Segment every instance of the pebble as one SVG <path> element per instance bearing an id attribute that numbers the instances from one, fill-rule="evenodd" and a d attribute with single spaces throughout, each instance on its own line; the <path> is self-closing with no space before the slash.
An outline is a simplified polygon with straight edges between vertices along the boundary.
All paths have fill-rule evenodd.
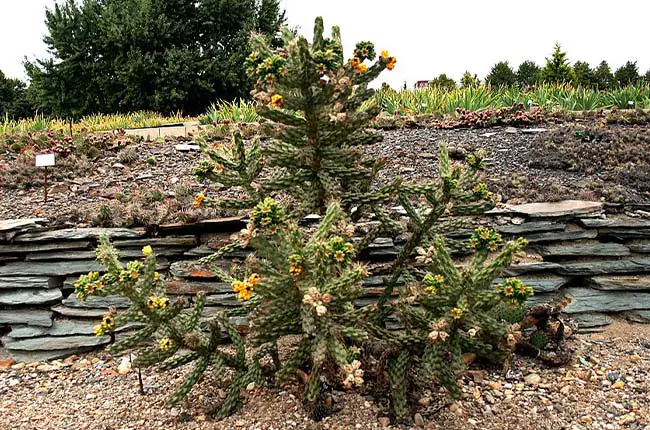
<path id="1" fill-rule="evenodd" d="M 529 385 L 538 385 L 541 381 L 542 380 L 540 376 L 541 375 L 535 374 L 537 373 L 533 373 L 528 375 L 524 378 L 525 383 Z"/>
<path id="2" fill-rule="evenodd" d="M 425 425 L 424 419 L 420 413 L 416 413 L 414 416 L 414 424 L 418 427 L 424 427 Z"/>

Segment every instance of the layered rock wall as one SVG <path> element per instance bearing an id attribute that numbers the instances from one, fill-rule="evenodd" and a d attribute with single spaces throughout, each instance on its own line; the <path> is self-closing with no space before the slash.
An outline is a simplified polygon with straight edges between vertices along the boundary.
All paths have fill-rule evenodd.
<path id="1" fill-rule="evenodd" d="M 185 296 L 191 301 L 197 292 L 204 291 L 208 296 L 204 318 L 239 304 L 229 285 L 216 278 L 209 270 L 197 264 L 197 260 L 228 242 L 232 233 L 241 229 L 245 223 L 239 218 L 227 218 L 186 225 L 176 224 L 159 226 L 154 233 L 139 229 L 74 228 L 51 230 L 43 227 L 45 220 L 37 219 L 0 221 L 0 331 L 4 348 L 18 360 L 50 359 L 106 345 L 110 337 L 94 337 L 92 328 L 109 306 L 124 308 L 129 304 L 121 297 L 91 298 L 82 304 L 75 298 L 73 284 L 80 274 L 103 269 L 95 260 L 94 250 L 100 235 L 107 234 L 119 250 L 121 258 L 128 260 L 142 257 L 141 248 L 150 244 L 159 258 L 159 269 L 165 278 L 169 296 Z M 491 211 L 486 218 L 473 222 L 493 225 L 505 238 L 526 237 L 530 244 L 528 250 L 507 271 L 506 276 L 517 276 L 533 287 L 536 293 L 532 303 L 566 299 L 572 302 L 565 308 L 579 323 L 583 330 L 596 330 L 609 323 L 608 313 L 622 313 L 629 319 L 639 322 L 650 322 L 650 213 L 619 208 L 616 214 L 606 212 L 599 202 L 573 202 L 523 205 Z M 356 303 L 361 306 L 374 302 L 383 289 L 382 270 L 389 266 L 403 244 L 403 238 L 380 238 L 374 241 L 365 257 L 370 264 L 372 275 L 364 281 L 366 294 Z M 247 256 L 243 252 L 217 263 L 227 269 Z M 454 238 L 469 237 L 470 229 L 453 233 Z M 244 328 L 245 320 L 235 321 Z"/>

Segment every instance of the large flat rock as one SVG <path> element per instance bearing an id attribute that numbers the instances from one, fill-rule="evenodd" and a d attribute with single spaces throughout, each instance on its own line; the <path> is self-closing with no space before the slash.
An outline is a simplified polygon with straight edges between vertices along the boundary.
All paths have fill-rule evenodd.
<path id="1" fill-rule="evenodd" d="M 558 274 L 569 276 L 589 276 L 624 273 L 639 273 L 650 272 L 650 258 L 635 258 L 631 259 L 627 259 L 600 261 L 579 262 L 571 263 L 562 263 L 557 271 Z"/>
<path id="2" fill-rule="evenodd" d="M 605 314 L 593 313 L 585 313 L 581 314 L 574 314 L 571 318 L 575 320 L 578 324 L 579 329 L 590 329 L 610 325 L 613 321 L 609 316 Z"/>
<path id="3" fill-rule="evenodd" d="M 100 236 L 105 235 L 112 239 L 120 238 L 124 239 L 129 238 L 141 238 L 144 232 L 123 228 L 70 228 L 66 229 L 36 232 L 32 232 L 21 234 L 15 237 L 13 241 L 20 242 L 41 242 L 65 240 L 77 240 L 98 239 Z"/>
<path id="4" fill-rule="evenodd" d="M 569 279 L 564 277 L 554 276 L 527 276 L 518 278 L 527 285 L 533 288 L 533 289 L 536 294 L 543 293 L 548 293 L 555 292 L 568 283 Z M 497 278 L 493 283 L 497 285 L 505 281 L 503 278 Z"/>
<path id="5" fill-rule="evenodd" d="M 117 240 L 112 242 L 114 246 L 118 248 L 129 247 L 142 247 L 149 245 L 155 248 L 158 247 L 192 247 L 197 245 L 197 238 L 193 235 L 184 235 L 180 236 L 172 236 L 152 238 Z"/>
<path id="6" fill-rule="evenodd" d="M 25 229 L 30 228 L 34 228 L 48 222 L 48 219 L 44 218 L 21 218 L 23 219 L 18 219 L 0 220 L 0 232 L 4 232 L 8 231 Z"/>
<path id="7" fill-rule="evenodd" d="M 211 270 L 211 266 L 202 265 L 197 263 L 197 261 L 179 261 L 171 264 L 170 268 L 170 272 L 174 277 L 190 279 L 215 280 L 219 280 L 219 276 Z M 228 260 L 218 260 L 213 263 L 214 266 L 219 268 L 228 272 L 233 264 L 233 262 Z"/>
<path id="8" fill-rule="evenodd" d="M 62 336 L 85 335 L 94 335 L 93 327 L 97 324 L 97 321 L 85 321 L 62 319 L 55 319 L 51 327 L 19 327 L 13 328 L 7 335 L 7 337 L 15 340 L 46 336 Z"/>
<path id="9" fill-rule="evenodd" d="M 59 287 L 63 284 L 59 280 L 45 276 L 24 276 L 22 277 L 0 277 L 0 290 L 7 289 L 37 288 L 41 288 L 45 289 Z"/>
<path id="10" fill-rule="evenodd" d="M 44 337 L 15 340 L 8 340 L 5 344 L 6 349 L 11 353 L 13 351 L 40 351 L 63 350 L 82 348 L 91 348 L 107 344 L 110 340 L 110 336 L 85 336 L 77 335 L 75 336 L 51 337 Z"/>
<path id="11" fill-rule="evenodd" d="M 509 276 L 518 276 L 532 273 L 547 272 L 554 272 L 561 268 L 560 264 L 556 263 L 548 262 L 532 262 L 528 263 L 524 263 L 512 265 L 505 269 L 504 273 Z"/>
<path id="12" fill-rule="evenodd" d="M 62 305 L 56 305 L 51 307 L 52 311 L 57 314 L 66 317 L 76 318 L 93 319 L 97 319 L 101 318 L 106 313 L 107 309 L 85 308 L 77 308 L 69 307 Z"/>
<path id="13" fill-rule="evenodd" d="M 111 306 L 118 308 L 128 308 L 131 304 L 130 300 L 124 297 L 116 295 L 103 297 L 93 296 L 89 296 L 83 303 L 78 299 L 75 294 L 70 294 L 67 298 L 62 301 L 63 305 L 73 308 L 94 309 L 102 309 L 106 310 Z"/>
<path id="14" fill-rule="evenodd" d="M 497 231 L 504 234 L 517 235 L 525 235 L 529 233 L 547 232 L 554 231 L 561 231 L 566 228 L 566 224 L 547 221 L 533 221 L 531 222 L 525 222 L 519 225 L 513 224 L 508 224 L 495 227 Z"/>
<path id="15" fill-rule="evenodd" d="M 166 282 L 166 290 L 169 295 L 194 295 L 200 292 L 205 292 L 206 294 L 215 293 L 230 293 L 233 291 L 230 283 L 222 282 L 205 282 L 186 280 L 170 280 Z"/>
<path id="16" fill-rule="evenodd" d="M 558 258 L 601 257 L 622 257 L 630 255 L 630 249 L 625 245 L 614 243 L 596 243 L 592 244 L 553 245 L 537 247 L 538 252 L 545 258 Z"/>
<path id="17" fill-rule="evenodd" d="M 63 297 L 61 291 L 58 289 L 31 289 L 23 288 L 12 291 L 0 291 L 0 305 L 7 306 L 35 305 L 52 303 L 58 301 Z"/>
<path id="18" fill-rule="evenodd" d="M 593 213 L 602 211 L 603 207 L 603 203 L 599 202 L 575 200 L 563 200 L 565 201 L 536 203 L 530 203 L 519 205 L 506 205 L 507 210 L 519 214 L 534 218 L 547 217 L 559 217 L 581 215 Z"/>
<path id="19" fill-rule="evenodd" d="M 636 310 L 650 310 L 650 293 L 636 292 L 604 291 L 589 288 L 575 287 L 570 287 L 565 290 L 565 296 L 572 298 L 573 300 L 565 309 L 565 313 L 602 312 L 618 312 Z"/>
<path id="20" fill-rule="evenodd" d="M 87 273 L 93 271 L 104 272 L 103 266 L 98 261 L 66 261 L 64 262 L 23 262 L 9 263 L 0 267 L 0 276 L 57 276 L 78 275 Z"/>
<path id="21" fill-rule="evenodd" d="M 587 280 L 588 284 L 593 288 L 600 290 L 612 290 L 635 291 L 650 291 L 650 275 L 631 275 L 629 276 L 596 276 L 592 277 Z"/>
<path id="22" fill-rule="evenodd" d="M 25 324 L 29 326 L 50 327 L 53 325 L 52 319 L 53 313 L 47 310 L 19 309 L 15 309 L 11 310 L 0 310 L 0 324 L 14 325 Z"/>
<path id="23" fill-rule="evenodd" d="M 31 244 L 14 244 L 0 245 L 0 254 L 21 254 L 39 252 L 47 252 L 68 250 L 77 249 L 85 249 L 89 248 L 91 243 L 87 241 L 72 241 L 70 242 L 51 243 Z"/>
<path id="24" fill-rule="evenodd" d="M 562 242 L 567 241 L 588 240 L 595 239 L 598 235 L 598 230 L 572 230 L 570 231 L 546 232 L 543 233 L 527 234 L 526 239 L 529 243 Z"/>
<path id="25" fill-rule="evenodd" d="M 96 260 L 96 255 L 95 251 L 89 250 L 87 251 L 67 251 L 55 252 L 33 253 L 26 256 L 25 261 L 41 261 L 74 260 Z M 154 255 L 159 256 L 169 257 L 176 256 L 182 256 L 188 248 L 170 247 L 153 247 Z M 140 248 L 136 249 L 119 249 L 118 252 L 120 258 L 127 259 L 140 259 L 144 257 Z"/>
<path id="26" fill-rule="evenodd" d="M 89 260 L 72 260 L 70 261 L 48 262 L 36 262 L 24 261 L 12 263 L 8 263 L 0 267 L 0 277 L 11 276 L 64 276 L 79 275 L 94 271 L 101 273 L 105 271 L 104 267 L 97 261 Z M 169 262 L 164 257 L 158 259 L 157 270 L 163 270 L 169 267 Z"/>
<path id="27" fill-rule="evenodd" d="M 636 311 L 626 312 L 625 316 L 628 321 L 636 323 L 649 324 L 650 322 L 650 310 L 640 310 Z"/>
<path id="28" fill-rule="evenodd" d="M 238 300 L 237 294 L 231 293 L 229 294 L 212 294 L 206 296 L 206 305 L 210 306 L 214 306 L 237 307 L 242 306 L 242 302 Z"/>
<path id="29" fill-rule="evenodd" d="M 646 229 L 650 228 L 650 220 L 619 216 L 613 216 L 605 219 L 599 218 L 588 218 L 580 219 L 580 223 L 585 227 L 598 229 L 602 228 L 617 229 Z"/>

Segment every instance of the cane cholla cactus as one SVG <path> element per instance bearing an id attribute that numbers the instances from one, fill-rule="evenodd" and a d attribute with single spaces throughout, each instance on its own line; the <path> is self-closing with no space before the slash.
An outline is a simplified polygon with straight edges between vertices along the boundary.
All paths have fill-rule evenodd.
<path id="1" fill-rule="evenodd" d="M 372 42 L 360 42 L 351 59 L 345 60 L 338 27 L 334 27 L 331 38 L 323 37 L 323 19 L 317 18 L 312 43 L 288 29 L 283 30 L 284 47 L 275 50 L 264 37 L 255 34 L 251 40 L 252 52 L 246 63 L 248 72 L 257 82 L 253 95 L 259 103 L 258 114 L 269 122 L 272 139 L 261 152 L 265 165 L 269 170 L 268 180 L 257 180 L 260 160 L 256 151 L 240 149 L 237 159 L 222 157 L 215 151 L 205 148 L 211 161 L 202 163 L 196 173 L 227 185 L 241 186 L 249 197 L 239 203 L 239 207 L 254 206 L 256 198 L 271 197 L 281 192 L 290 195 L 295 206 L 291 214 L 324 213 L 330 201 L 340 201 L 346 211 L 356 205 L 354 195 L 382 193 L 387 197 L 387 190 L 370 192 L 370 183 L 383 161 L 364 155 L 362 146 L 379 142 L 382 138 L 378 132 L 368 130 L 370 122 L 380 111 L 373 97 L 374 91 L 367 86 L 386 68 L 393 69 L 396 60 L 385 51 L 377 58 Z M 254 181 L 259 182 L 257 189 L 250 186 Z"/>
<path id="2" fill-rule="evenodd" d="M 364 317 L 364 310 L 355 309 L 352 301 L 362 293 L 361 282 L 367 273 L 364 266 L 352 262 L 350 258 L 354 251 L 352 246 L 343 235 L 346 231 L 339 223 L 343 217 L 342 209 L 336 204 L 332 204 L 314 233 L 307 237 L 293 221 L 275 216 L 280 222 L 264 223 L 254 221 L 255 236 L 248 242 L 256 251 L 256 257 L 250 263 L 253 271 L 259 274 L 260 282 L 254 289 L 253 298 L 257 303 L 250 314 L 250 341 L 253 346 L 276 344 L 282 337 L 290 335 L 302 335 L 294 353 L 280 367 L 277 377 L 281 383 L 289 381 L 300 367 L 307 366 L 311 368 L 303 399 L 312 407 L 319 397 L 319 386 L 321 377 L 327 377 L 332 384 L 344 384 L 347 388 L 363 383 L 363 372 L 358 361 L 350 360 L 350 354 L 346 341 L 363 341 L 367 336 L 360 322 Z M 253 213 L 281 214 L 274 201 L 265 200 L 254 209 Z M 338 373 L 326 372 L 333 366 L 338 369 Z M 252 215 L 252 221 L 260 218 Z"/>
<path id="3" fill-rule="evenodd" d="M 161 370 L 167 370 L 194 362 L 195 368 L 170 399 L 171 405 L 182 401 L 208 368 L 221 377 L 229 367 L 234 372 L 228 393 L 223 403 L 214 409 L 214 416 L 221 418 L 231 414 L 241 405 L 240 393 L 249 383 L 262 383 L 262 373 L 258 359 L 267 353 L 267 349 L 261 347 L 251 359 L 247 359 L 243 340 L 235 327 L 223 313 L 207 323 L 207 330 L 203 330 L 199 325 L 206 300 L 205 295 L 198 294 L 191 309 L 186 309 L 187 303 L 185 299 L 170 300 L 165 293 L 165 285 L 156 270 L 156 259 L 150 246 L 143 247 L 144 262 L 133 261 L 123 265 L 119 260 L 118 252 L 104 235 L 96 252 L 97 258 L 107 270 L 101 277 L 97 272 L 82 275 L 75 285 L 76 295 L 82 301 L 91 295 L 99 296 L 118 295 L 129 299 L 132 303 L 128 309 L 118 312 L 112 309 L 103 317 L 102 322 L 95 327 L 95 333 L 99 336 L 113 333 L 122 326 L 136 322 L 144 325 L 135 334 L 110 346 L 108 351 L 114 354 L 133 349 L 137 350 L 134 366 L 143 367 L 158 365 Z M 225 332 L 235 346 L 234 353 L 222 348 L 222 336 Z M 229 280 L 228 275 L 224 273 L 222 277 Z"/>
<path id="4" fill-rule="evenodd" d="M 400 289 L 400 297 L 393 309 L 406 329 L 404 335 L 385 334 L 384 339 L 395 348 L 389 362 L 389 379 L 394 409 L 399 418 L 405 419 L 410 416 L 407 400 L 407 388 L 410 376 L 417 372 L 427 380 L 437 380 L 446 387 L 453 396 L 461 395 L 456 380 L 464 368 L 463 353 L 472 352 L 483 358 L 496 362 L 503 361 L 514 346 L 517 327 L 510 327 L 492 311 L 496 306 L 511 299 L 503 296 L 501 287 L 495 288 L 492 283 L 511 262 L 514 254 L 526 247 L 526 241 L 522 239 L 507 243 L 497 254 L 491 256 L 491 241 L 497 241 L 494 231 L 480 227 L 475 233 L 485 241 L 484 246 L 477 247 L 474 256 L 467 264 L 460 268 L 455 265 L 449 254 L 443 237 L 437 236 L 428 250 L 420 250 L 419 262 L 425 265 L 427 272 L 419 281 Z M 521 294 L 530 297 L 531 290 L 518 280 L 513 279 L 506 282 L 521 286 Z"/>

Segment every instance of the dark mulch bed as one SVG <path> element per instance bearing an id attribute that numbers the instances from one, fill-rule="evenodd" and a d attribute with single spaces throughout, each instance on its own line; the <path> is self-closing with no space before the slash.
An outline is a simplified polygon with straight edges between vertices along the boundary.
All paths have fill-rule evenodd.
<path id="1" fill-rule="evenodd" d="M 561 200 L 571 198 L 620 202 L 650 202 L 650 152 L 645 149 L 650 140 L 650 131 L 646 125 L 621 125 L 583 121 L 560 125 L 548 125 L 548 131 L 529 133 L 525 130 L 503 127 L 445 130 L 429 128 L 403 129 L 384 131 L 385 141 L 366 148 L 371 155 L 387 157 L 387 166 L 380 176 L 380 182 L 385 183 L 400 175 L 408 181 L 422 181 L 435 177 L 437 168 L 437 146 L 443 141 L 450 145 L 453 157 L 460 159 L 464 154 L 477 149 L 485 149 L 488 159 L 485 182 L 506 201 L 513 203 Z M 206 192 L 206 186 L 197 183 L 191 171 L 202 157 L 198 151 L 181 152 L 175 149 L 176 141 L 139 143 L 134 159 L 125 164 L 117 151 L 103 151 L 97 160 L 71 159 L 52 169 L 50 195 L 47 205 L 43 202 L 42 171 L 24 165 L 23 173 L 15 155 L 7 153 L 0 155 L 0 219 L 42 216 L 57 224 L 139 225 L 175 221 L 190 221 L 222 214 L 214 211 L 197 211 L 192 208 L 193 196 L 200 191 Z M 230 193 L 225 190 L 209 189 L 208 194 Z"/>

